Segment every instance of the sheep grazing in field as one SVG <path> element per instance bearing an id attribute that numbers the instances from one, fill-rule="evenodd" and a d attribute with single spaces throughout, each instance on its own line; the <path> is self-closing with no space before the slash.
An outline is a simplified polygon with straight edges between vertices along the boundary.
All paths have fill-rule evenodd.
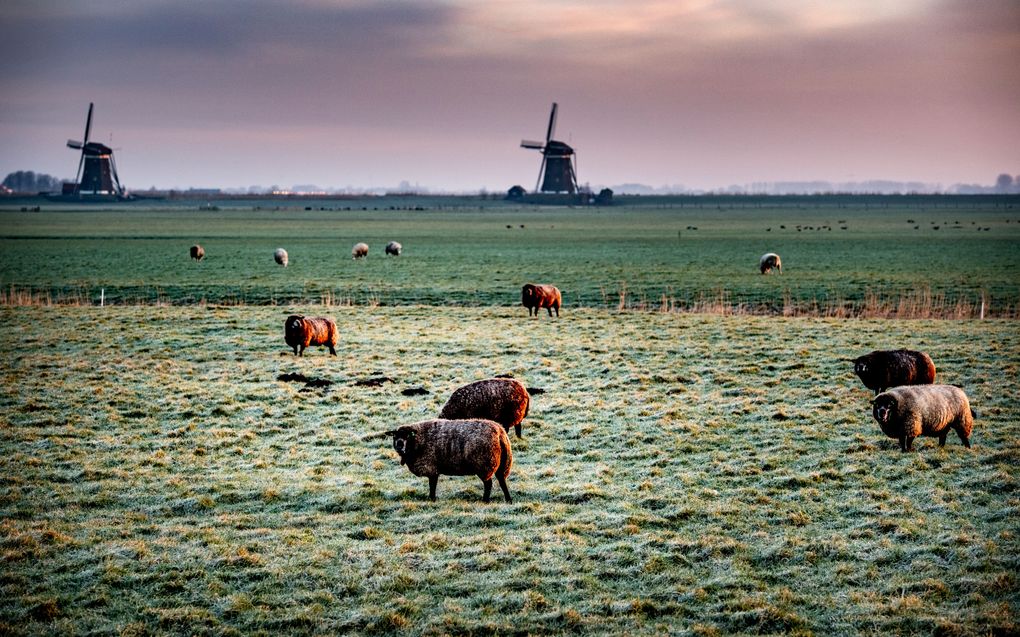
<path id="1" fill-rule="evenodd" d="M 402 245 L 398 242 L 394 241 L 390 241 L 385 248 L 385 254 L 395 256 L 399 256 L 402 251 Z"/>
<path id="2" fill-rule="evenodd" d="M 338 341 L 338 330 L 335 321 L 330 318 L 318 317 L 314 318 L 297 315 L 290 315 L 285 321 L 285 343 L 294 349 L 295 355 L 303 356 L 303 351 L 310 346 L 328 346 L 331 355 L 337 356 L 335 348 Z"/>
<path id="3" fill-rule="evenodd" d="M 191 259 L 195 260 L 200 261 L 204 258 L 205 252 L 201 245 L 195 245 L 191 246 L 190 251 L 190 255 Z"/>
<path id="4" fill-rule="evenodd" d="M 399 454 L 401 461 L 416 476 L 426 476 L 429 480 L 429 499 L 436 501 L 436 489 L 439 475 L 461 476 L 476 475 L 484 484 L 483 501 L 490 502 L 492 478 L 496 477 L 507 503 L 512 503 L 506 480 L 510 473 L 513 460 L 509 437 L 499 423 L 484 419 L 458 420 L 433 419 L 402 426 L 384 434 L 393 437 L 393 448 Z"/>
<path id="5" fill-rule="evenodd" d="M 768 273 L 773 269 L 778 270 L 779 274 L 782 274 L 782 265 L 780 256 L 775 253 L 766 253 L 760 257 L 760 271 L 763 275 Z"/>
<path id="6" fill-rule="evenodd" d="M 562 301 L 560 292 L 558 288 L 552 285 L 540 284 L 533 284 L 529 283 L 522 286 L 522 305 L 527 308 L 531 317 L 534 310 L 534 316 L 537 316 L 540 308 L 546 308 L 551 318 L 555 308 L 557 318 L 559 315 L 559 311 Z"/>
<path id="7" fill-rule="evenodd" d="M 369 251 L 369 247 L 366 243 L 360 242 L 355 244 L 352 248 L 352 259 L 358 259 L 367 257 Z"/>
<path id="8" fill-rule="evenodd" d="M 282 248 L 277 248 L 274 252 L 274 259 L 276 263 L 282 266 L 286 267 L 288 264 L 288 255 L 287 251 Z"/>
<path id="9" fill-rule="evenodd" d="M 873 390 L 876 395 L 889 388 L 905 385 L 917 385 L 934 384 L 936 375 L 936 368 L 931 358 L 924 352 L 905 349 L 897 350 L 878 350 L 854 359 L 854 371 L 866 387 Z"/>
<path id="10" fill-rule="evenodd" d="M 954 429 L 966 448 L 971 448 L 969 439 L 972 432 L 975 415 L 963 390 L 953 385 L 915 385 L 895 387 L 875 397 L 873 401 L 873 416 L 887 436 L 899 440 L 901 452 L 911 451 L 913 439 L 919 436 L 938 437 L 940 447 L 944 446 L 949 431 Z"/>
<path id="11" fill-rule="evenodd" d="M 481 418 L 498 422 L 508 431 L 512 426 L 518 439 L 522 437 L 522 421 L 528 414 L 530 403 L 530 395 L 524 384 L 512 378 L 492 378 L 471 383 L 455 390 L 439 413 L 439 418 L 448 419 L 462 419 Z"/>

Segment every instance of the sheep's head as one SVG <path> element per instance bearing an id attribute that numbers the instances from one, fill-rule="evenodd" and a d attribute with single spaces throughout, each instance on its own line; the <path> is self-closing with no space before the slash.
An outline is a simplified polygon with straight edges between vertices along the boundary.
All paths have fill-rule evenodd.
<path id="1" fill-rule="evenodd" d="M 887 395 L 881 395 L 873 401 L 873 415 L 876 421 L 882 425 L 888 424 L 894 413 L 897 405 L 897 401 L 894 397 Z"/>
<path id="2" fill-rule="evenodd" d="M 406 460 L 413 457 L 417 444 L 417 433 L 416 429 L 410 426 L 402 426 L 397 429 L 385 432 L 385 435 L 393 436 L 393 448 L 401 458 L 401 465 L 405 464 Z"/>
<path id="3" fill-rule="evenodd" d="M 522 297 L 526 299 L 533 298 L 536 294 L 536 290 L 535 286 L 531 284 L 528 284 L 522 287 Z"/>
<path id="4" fill-rule="evenodd" d="M 862 378 L 868 373 L 868 364 L 869 360 L 867 356 L 861 356 L 854 360 L 854 370 L 857 375 Z"/>

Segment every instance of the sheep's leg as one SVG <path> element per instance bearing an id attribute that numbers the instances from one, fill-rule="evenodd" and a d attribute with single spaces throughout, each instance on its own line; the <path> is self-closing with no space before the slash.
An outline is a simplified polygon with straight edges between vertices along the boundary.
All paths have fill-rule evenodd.
<path id="1" fill-rule="evenodd" d="M 436 501 L 436 491 L 438 480 L 438 475 L 433 476 L 429 476 L 429 488 L 430 494 L 429 496 L 431 501 Z"/>
<path id="2" fill-rule="evenodd" d="M 908 450 L 907 447 L 907 438 L 904 436 L 900 436 L 899 439 L 900 448 L 902 452 L 906 452 Z"/>
<path id="3" fill-rule="evenodd" d="M 294 355 L 298 355 L 298 345 L 293 345 Z"/>
<path id="4" fill-rule="evenodd" d="M 505 501 L 508 503 L 512 503 L 505 477 L 501 476 L 497 476 L 498 483 L 504 495 Z"/>
<path id="5" fill-rule="evenodd" d="M 556 312 L 556 316 L 558 319 L 559 315 L 559 305 L 555 306 Z"/>
<path id="6" fill-rule="evenodd" d="M 943 432 L 939 437 L 939 446 L 944 448 L 946 440 L 947 436 L 947 432 Z"/>
<path id="7" fill-rule="evenodd" d="M 912 447 L 912 443 L 914 439 L 914 437 L 906 437 L 906 447 L 905 451 L 913 451 Z"/>
<path id="8" fill-rule="evenodd" d="M 519 423 L 514 426 L 515 432 L 517 438 L 522 438 L 522 425 Z"/>
<path id="9" fill-rule="evenodd" d="M 553 315 L 553 310 L 552 306 L 548 306 L 547 309 L 549 317 L 552 317 Z"/>
<path id="10" fill-rule="evenodd" d="M 484 490 L 483 493 L 483 502 L 487 503 L 490 502 L 490 498 L 492 485 L 492 481 L 490 477 L 490 479 L 483 479 Z"/>
<path id="11" fill-rule="evenodd" d="M 305 349 L 305 345 L 304 344 L 300 344 L 300 350 L 298 354 L 299 356 L 303 357 L 303 353 Z"/>
<path id="12" fill-rule="evenodd" d="M 969 441 L 969 437 L 963 433 L 963 428 L 957 426 L 956 431 L 962 442 L 966 448 L 972 448 Z"/>
<path id="13" fill-rule="evenodd" d="M 337 356 L 336 350 L 335 349 L 333 345 L 329 345 L 329 350 L 331 355 L 336 356 Z"/>

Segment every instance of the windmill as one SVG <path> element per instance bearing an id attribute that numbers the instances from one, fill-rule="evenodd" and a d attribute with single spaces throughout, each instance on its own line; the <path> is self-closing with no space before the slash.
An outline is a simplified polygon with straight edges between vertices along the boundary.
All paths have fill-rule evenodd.
<path id="1" fill-rule="evenodd" d="M 118 177 L 113 156 L 113 149 L 101 143 L 89 140 L 94 104 L 90 102 L 83 141 L 68 140 L 67 147 L 77 150 L 82 150 L 74 184 L 64 184 L 64 194 L 77 196 L 88 195 L 97 195 L 123 197 L 124 193 Z"/>
<path id="2" fill-rule="evenodd" d="M 538 179 L 536 183 L 536 191 L 576 193 L 578 189 L 573 160 L 575 152 L 568 144 L 552 139 L 555 129 L 558 105 L 553 102 L 545 142 L 522 140 L 520 147 L 541 150 L 543 157 Z"/>

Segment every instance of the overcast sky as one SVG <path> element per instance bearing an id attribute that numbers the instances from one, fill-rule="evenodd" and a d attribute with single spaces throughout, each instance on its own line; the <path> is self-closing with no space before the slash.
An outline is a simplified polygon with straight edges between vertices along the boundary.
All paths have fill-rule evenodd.
<path id="1" fill-rule="evenodd" d="M 557 137 L 577 150 L 579 181 L 601 186 L 632 182 L 700 188 L 773 181 L 885 179 L 931 183 L 992 183 L 999 172 L 1020 173 L 1020 0 L 480 0 L 423 1 L 269 0 L 6 0 L 0 10 L 0 130 L 3 134 L 0 175 L 22 169 L 71 178 L 78 164 L 65 142 L 82 137 L 88 102 L 96 102 L 92 139 L 113 145 L 122 182 L 131 189 L 313 184 L 323 187 L 392 186 L 403 180 L 438 190 L 504 190 L 516 182 L 533 189 L 540 162 L 539 152 L 518 147 L 522 138 L 542 139 L 552 101 L 560 103 Z"/>

